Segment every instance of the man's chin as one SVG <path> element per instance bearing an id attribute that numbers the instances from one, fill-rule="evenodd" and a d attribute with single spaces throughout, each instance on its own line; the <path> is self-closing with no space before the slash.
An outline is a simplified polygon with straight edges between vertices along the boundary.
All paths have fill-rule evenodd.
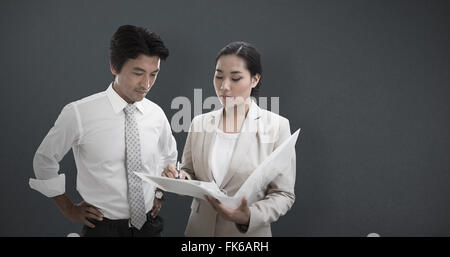
<path id="1" fill-rule="evenodd" d="M 142 95 L 140 95 L 136 96 L 134 100 L 137 102 L 141 101 L 145 98 L 146 94 Z"/>

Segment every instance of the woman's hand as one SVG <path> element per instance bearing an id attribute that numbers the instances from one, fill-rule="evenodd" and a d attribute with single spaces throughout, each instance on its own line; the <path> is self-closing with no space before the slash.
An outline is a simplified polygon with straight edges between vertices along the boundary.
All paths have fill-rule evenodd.
<path id="1" fill-rule="evenodd" d="M 175 167 L 175 166 L 172 165 L 170 164 L 166 167 L 165 167 L 162 173 L 162 176 L 170 178 L 178 178 L 178 172 Z M 182 170 L 180 170 L 179 177 L 179 179 L 184 179 L 187 177 L 186 173 Z"/>
<path id="2" fill-rule="evenodd" d="M 242 198 L 242 201 L 240 206 L 236 209 L 230 209 L 222 205 L 216 198 L 206 195 L 205 196 L 205 197 L 219 214 L 227 220 L 243 225 L 248 225 L 250 220 L 251 212 L 247 204 L 247 201 L 245 197 Z"/>

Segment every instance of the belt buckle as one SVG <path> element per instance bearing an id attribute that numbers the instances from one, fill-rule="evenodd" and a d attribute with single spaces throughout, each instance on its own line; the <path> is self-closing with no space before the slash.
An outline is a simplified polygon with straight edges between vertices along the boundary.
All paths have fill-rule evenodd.
<path id="1" fill-rule="evenodd" d="M 128 219 L 128 227 L 130 228 L 134 226 L 131 224 L 131 219 L 132 218 Z"/>

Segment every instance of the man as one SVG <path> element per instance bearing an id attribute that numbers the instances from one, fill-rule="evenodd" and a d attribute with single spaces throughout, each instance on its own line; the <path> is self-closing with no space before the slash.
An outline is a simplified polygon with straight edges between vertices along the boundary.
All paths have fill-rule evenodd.
<path id="1" fill-rule="evenodd" d="M 159 236 L 163 228 L 163 219 L 158 215 L 163 199 L 163 193 L 148 183 L 143 183 L 134 172 L 141 172 L 160 175 L 162 168 L 177 161 L 176 143 L 173 137 L 169 123 L 163 111 L 159 106 L 145 98 L 155 81 L 160 68 L 160 61 L 168 58 L 169 52 L 159 36 L 143 28 L 127 25 L 118 28 L 110 41 L 110 69 L 115 78 L 106 91 L 95 94 L 66 105 L 53 126 L 37 150 L 33 163 L 36 179 L 30 179 L 30 187 L 52 198 L 63 214 L 72 221 L 84 223 L 82 236 Z M 60 161 L 71 147 L 73 151 L 77 169 L 77 189 L 84 201 L 74 205 L 65 193 L 65 174 L 58 174 Z"/>

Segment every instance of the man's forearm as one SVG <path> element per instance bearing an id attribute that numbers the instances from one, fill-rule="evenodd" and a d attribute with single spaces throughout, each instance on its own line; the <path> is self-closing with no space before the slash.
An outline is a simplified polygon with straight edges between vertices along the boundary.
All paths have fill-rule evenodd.
<path id="1" fill-rule="evenodd" d="M 73 203 L 66 194 L 65 192 L 64 194 L 53 197 L 52 198 L 60 210 L 64 215 L 66 215 L 68 211 L 72 208 L 74 204 Z"/>

